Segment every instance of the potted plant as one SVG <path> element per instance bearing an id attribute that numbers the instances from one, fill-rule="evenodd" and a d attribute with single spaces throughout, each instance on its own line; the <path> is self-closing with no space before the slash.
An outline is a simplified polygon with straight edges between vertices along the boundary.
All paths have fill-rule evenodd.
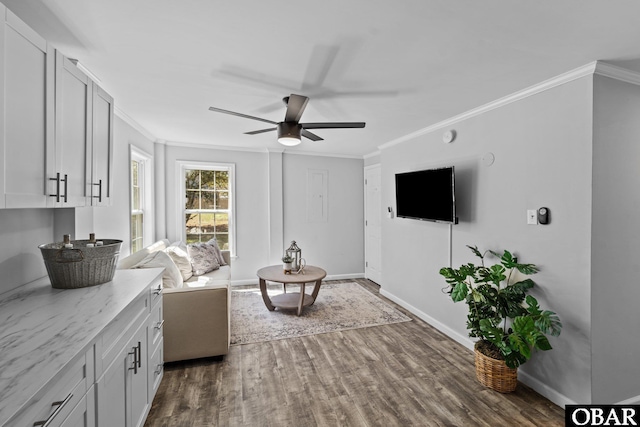
<path id="1" fill-rule="evenodd" d="M 283 269 L 285 274 L 291 274 L 293 258 L 287 254 L 285 254 L 282 258 L 283 265 Z"/>
<path id="2" fill-rule="evenodd" d="M 465 301 L 468 306 L 467 327 L 470 337 L 480 338 L 475 347 L 476 377 L 485 385 L 502 392 L 512 392 L 517 384 L 517 367 L 529 360 L 533 350 L 548 350 L 552 348 L 546 335 L 559 336 L 562 325 L 556 313 L 541 309 L 536 299 L 527 293 L 536 284 L 529 278 L 521 279 L 520 275 L 534 275 L 538 270 L 534 264 L 519 263 L 516 257 L 506 250 L 501 254 L 489 250 L 481 253 L 476 246 L 466 246 L 482 261 L 480 266 L 470 263 L 463 265 L 456 269 L 449 267 L 441 268 L 440 273 L 448 284 L 447 292 L 454 302 Z M 485 266 L 485 259 L 488 253 L 498 258 L 499 262 L 490 266 Z M 492 372 L 494 366 L 500 372 Z"/>

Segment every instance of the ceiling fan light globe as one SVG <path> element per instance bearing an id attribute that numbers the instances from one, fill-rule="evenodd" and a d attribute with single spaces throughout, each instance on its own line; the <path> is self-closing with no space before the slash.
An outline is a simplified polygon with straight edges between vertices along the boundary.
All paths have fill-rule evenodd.
<path id="1" fill-rule="evenodd" d="M 286 137 L 279 137 L 278 140 L 279 143 L 286 146 L 295 146 L 301 143 L 301 139 L 298 138 L 285 136 Z"/>

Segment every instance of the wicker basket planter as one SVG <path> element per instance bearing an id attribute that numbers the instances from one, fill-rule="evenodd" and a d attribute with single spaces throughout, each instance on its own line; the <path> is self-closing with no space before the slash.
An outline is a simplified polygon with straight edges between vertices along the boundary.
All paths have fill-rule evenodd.
<path id="1" fill-rule="evenodd" d="M 492 389 L 501 393 L 510 393 L 516 390 L 517 383 L 517 369 L 510 368 L 506 366 L 503 360 L 494 359 L 485 355 L 476 349 L 474 349 L 475 359 L 476 377 L 480 383 Z"/>

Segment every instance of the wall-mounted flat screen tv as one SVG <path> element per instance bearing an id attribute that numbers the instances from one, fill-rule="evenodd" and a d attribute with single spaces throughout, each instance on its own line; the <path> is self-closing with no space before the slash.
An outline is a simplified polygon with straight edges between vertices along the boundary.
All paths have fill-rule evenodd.
<path id="1" fill-rule="evenodd" d="M 396 215 L 399 217 L 430 221 L 457 224 L 455 200 L 455 179 L 454 166 L 441 168 L 399 173 L 395 174 L 396 194 Z"/>

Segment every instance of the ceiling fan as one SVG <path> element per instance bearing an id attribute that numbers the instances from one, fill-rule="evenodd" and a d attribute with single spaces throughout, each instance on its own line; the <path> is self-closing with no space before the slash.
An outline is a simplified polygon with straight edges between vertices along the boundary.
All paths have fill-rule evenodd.
<path id="1" fill-rule="evenodd" d="M 307 129 L 359 128 L 365 128 L 365 122 L 331 122 L 309 123 L 299 123 L 299 122 L 309 100 L 306 96 L 293 94 L 283 98 L 283 102 L 287 105 L 284 121 L 277 122 L 253 116 L 222 109 L 209 106 L 209 110 L 260 121 L 276 125 L 276 127 L 247 132 L 244 134 L 254 135 L 271 131 L 277 130 L 278 136 L 278 142 L 287 146 L 294 146 L 300 144 L 302 135 L 303 136 L 313 141 L 320 141 L 324 139 L 308 131 Z"/>

